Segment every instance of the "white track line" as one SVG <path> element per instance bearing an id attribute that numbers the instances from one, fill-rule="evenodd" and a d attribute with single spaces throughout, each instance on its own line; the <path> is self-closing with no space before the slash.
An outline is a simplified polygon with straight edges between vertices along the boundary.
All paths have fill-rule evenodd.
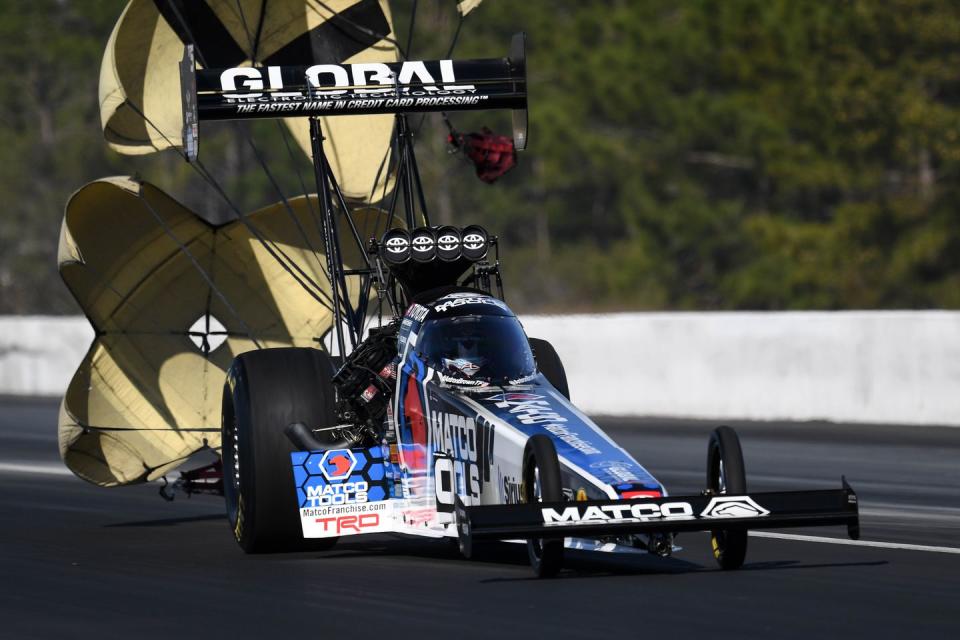
<path id="1" fill-rule="evenodd" d="M 73 475 L 66 467 L 61 464 L 24 464 L 0 462 L 0 472 L 52 475 Z"/>
<path id="2" fill-rule="evenodd" d="M 955 554 L 960 554 L 960 548 L 884 542 L 833 538 L 829 537 L 754 531 L 750 531 L 749 535 L 754 537 L 769 538 L 833 544 L 868 547 L 920 551 Z"/>

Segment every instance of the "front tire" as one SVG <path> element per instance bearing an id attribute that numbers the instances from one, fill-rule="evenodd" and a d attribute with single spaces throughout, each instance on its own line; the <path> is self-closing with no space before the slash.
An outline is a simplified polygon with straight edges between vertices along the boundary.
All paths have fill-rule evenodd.
<path id="1" fill-rule="evenodd" d="M 570 395 L 568 383 L 563 364 L 557 352 L 550 342 L 542 339 L 530 338 L 528 340 L 537 364 L 537 369 L 542 373 L 549 383 L 569 401 Z"/>
<path id="2" fill-rule="evenodd" d="M 560 467 L 555 447 L 551 439 L 547 436 L 539 434 L 531 437 L 527 444 L 524 457 L 523 478 L 524 501 L 528 503 L 543 502 L 563 502 Z M 527 544 L 530 563 L 538 578 L 554 578 L 563 566 L 564 542 L 563 538 L 557 539 L 530 539 Z"/>
<path id="3" fill-rule="evenodd" d="M 303 540 L 290 455 L 296 448 L 283 432 L 291 422 L 301 422 L 311 427 L 328 426 L 335 424 L 335 397 L 332 382 L 333 366 L 328 354 L 309 348 L 276 348 L 247 352 L 237 357 L 229 370 L 223 393 L 221 434 L 225 501 L 229 524 L 239 545 L 247 553 L 299 550 L 320 550 L 332 547 L 337 539 Z"/>
<path id="4" fill-rule="evenodd" d="M 707 487 L 713 495 L 732 494 L 745 494 L 747 490 L 744 464 L 741 446 L 736 432 L 728 426 L 721 426 L 712 433 L 709 441 L 707 461 Z M 711 530 L 711 544 L 714 558 L 722 569 L 729 570 L 740 568 L 744 563 L 747 547 L 747 531 L 742 529 Z"/>

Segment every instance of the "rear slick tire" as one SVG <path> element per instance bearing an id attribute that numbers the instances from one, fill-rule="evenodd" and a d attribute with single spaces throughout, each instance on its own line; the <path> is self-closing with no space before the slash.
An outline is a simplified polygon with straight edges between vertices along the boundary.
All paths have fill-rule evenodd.
<path id="1" fill-rule="evenodd" d="M 225 504 L 229 524 L 238 543 L 246 553 L 316 550 L 328 549 L 336 543 L 336 538 L 303 540 L 290 453 L 297 450 L 284 431 L 290 423 L 301 422 L 311 427 L 328 426 L 335 423 L 335 397 L 332 383 L 333 365 L 328 354 L 309 348 L 276 348 L 248 352 L 237 356 L 229 370 L 223 392 L 221 433 Z"/>
<path id="2" fill-rule="evenodd" d="M 563 498 L 559 460 L 552 440 L 546 435 L 539 434 L 531 437 L 527 443 L 524 456 L 523 475 L 524 501 L 528 503 L 543 502 L 562 502 Z M 538 578 L 552 578 L 558 574 L 563 565 L 564 547 L 564 538 L 556 539 L 529 539 L 527 545 L 531 566 Z"/>
<path id="3" fill-rule="evenodd" d="M 744 464 L 741 446 L 736 432 L 728 426 L 721 426 L 711 434 L 708 447 L 707 466 L 707 487 L 712 495 L 733 494 L 745 494 L 747 490 Z M 739 569 L 744 563 L 747 547 L 747 529 L 722 529 L 711 531 L 711 546 L 714 557 L 720 567 L 725 570 Z"/>

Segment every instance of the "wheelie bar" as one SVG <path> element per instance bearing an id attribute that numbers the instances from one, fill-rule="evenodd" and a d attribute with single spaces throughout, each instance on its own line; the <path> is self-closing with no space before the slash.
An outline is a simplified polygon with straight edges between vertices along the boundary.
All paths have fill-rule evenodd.
<path id="1" fill-rule="evenodd" d="M 690 531 L 732 530 L 841 525 L 846 525 L 850 539 L 859 539 L 859 519 L 857 495 L 843 477 L 842 489 L 755 493 L 747 495 L 724 495 L 673 496 L 647 499 L 610 500 L 504 505 L 466 506 L 457 498 L 455 508 L 459 536 L 468 540 L 579 537 L 600 537 L 642 533 L 676 533 Z"/>

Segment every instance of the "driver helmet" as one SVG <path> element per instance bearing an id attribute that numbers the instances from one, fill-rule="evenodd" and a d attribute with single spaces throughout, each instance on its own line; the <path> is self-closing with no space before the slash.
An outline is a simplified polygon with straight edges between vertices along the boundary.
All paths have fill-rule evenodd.
<path id="1" fill-rule="evenodd" d="M 418 335 L 417 349 L 427 364 L 451 381 L 477 386 L 487 384 L 501 384 L 530 375 L 535 371 L 536 367 L 528 340 L 518 320 L 504 302 L 487 294 L 459 292 L 439 298 L 429 305 L 430 310 Z"/>

